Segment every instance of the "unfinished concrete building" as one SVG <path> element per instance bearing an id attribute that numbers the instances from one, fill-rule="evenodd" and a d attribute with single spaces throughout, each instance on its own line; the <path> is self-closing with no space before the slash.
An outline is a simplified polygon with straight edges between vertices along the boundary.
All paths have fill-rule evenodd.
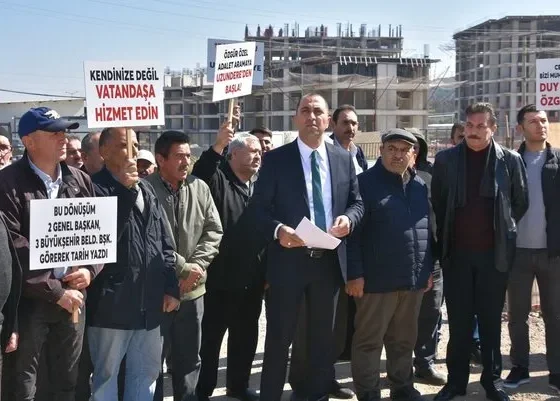
<path id="1" fill-rule="evenodd" d="M 457 33 L 452 37 L 455 41 L 456 59 L 456 82 L 461 85 L 456 88 L 455 100 L 456 98 L 457 119 L 464 120 L 464 111 L 469 104 L 482 101 L 491 103 L 497 108 L 498 120 L 503 132 L 507 116 L 510 127 L 514 127 L 518 110 L 525 104 L 535 103 L 536 85 L 536 59 L 560 57 L 560 16 L 507 16 L 500 19 L 492 19 Z M 558 121 L 559 113 L 555 111 L 548 114 L 551 121 Z"/>
<path id="2" fill-rule="evenodd" d="M 297 23 L 291 29 L 287 24 L 275 33 L 271 25 L 262 32 L 258 26 L 254 35 L 247 26 L 244 40 L 265 42 L 265 81 L 262 87 L 254 86 L 252 94 L 241 99 L 244 118 L 243 129 L 247 130 L 259 126 L 267 126 L 274 131 L 291 131 L 295 129 L 292 120 L 296 106 L 303 93 L 316 92 L 324 96 L 332 109 L 342 104 L 351 104 L 356 106 L 361 131 L 381 131 L 396 127 L 417 127 L 424 130 L 427 126 L 428 108 L 429 71 L 431 63 L 439 61 L 430 59 L 426 48 L 420 57 L 402 57 L 403 39 L 401 26 L 389 26 L 384 35 L 381 26 L 369 30 L 365 24 L 360 26 L 358 32 L 354 32 L 352 25 L 343 26 L 338 23 L 336 35 L 330 37 L 327 26 L 310 27 L 301 35 Z M 166 78 L 166 127 L 185 130 L 191 134 L 194 142 L 203 145 L 210 144 L 227 110 L 227 102 L 211 103 L 212 85 L 205 82 L 203 69 L 174 74 L 170 72 Z"/>

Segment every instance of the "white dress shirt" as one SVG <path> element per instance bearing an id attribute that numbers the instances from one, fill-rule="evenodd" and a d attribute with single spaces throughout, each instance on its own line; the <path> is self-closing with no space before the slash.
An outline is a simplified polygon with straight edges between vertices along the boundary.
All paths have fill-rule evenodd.
<path id="1" fill-rule="evenodd" d="M 358 149 L 356 145 L 351 140 L 350 145 L 348 151 L 351 153 L 353 162 L 355 168 L 356 174 L 357 175 L 363 172 L 363 170 L 359 163 L 358 164 L 357 155 Z M 340 148 L 344 149 L 339 142 L 335 137 L 333 141 L 334 146 L 340 147 Z"/>
<path id="2" fill-rule="evenodd" d="M 323 141 L 320 146 L 317 148 L 318 156 L 317 160 L 319 164 L 320 173 L 323 204 L 327 229 L 331 228 L 333 224 L 332 205 L 332 194 L 331 177 L 327 152 L 325 143 Z M 311 155 L 314 149 L 313 149 L 308 146 L 298 137 L 297 142 L 300 154 L 305 180 L 310 212 L 310 219 L 315 225 L 314 206 L 313 197 L 312 178 Z"/>
<path id="3" fill-rule="evenodd" d="M 44 184 L 46 189 L 48 198 L 51 199 L 56 199 L 58 196 L 59 190 L 62 183 L 62 174 L 61 169 L 59 164 L 57 167 L 57 179 L 53 181 L 50 176 L 41 170 L 29 159 L 29 164 L 32 169 L 35 173 L 41 180 Z M 54 268 L 53 271 L 55 277 L 59 279 L 63 277 L 66 273 L 68 269 L 67 267 L 61 267 L 59 268 Z"/>
<path id="4" fill-rule="evenodd" d="M 325 219 L 328 231 L 333 226 L 332 204 L 332 193 L 331 176 L 325 142 L 323 141 L 321 145 L 317 148 L 320 173 L 323 203 L 325 214 Z M 315 224 L 312 183 L 311 154 L 314 150 L 302 142 L 298 136 L 297 141 L 304 174 L 310 213 L 310 220 Z M 278 239 L 278 230 L 284 224 L 279 224 L 274 231 L 274 239 Z"/>

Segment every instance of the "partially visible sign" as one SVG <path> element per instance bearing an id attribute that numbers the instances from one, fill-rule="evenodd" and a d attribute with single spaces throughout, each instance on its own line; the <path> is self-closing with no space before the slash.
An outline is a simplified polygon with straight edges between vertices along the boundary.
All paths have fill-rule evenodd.
<path id="1" fill-rule="evenodd" d="M 242 42 L 238 43 L 219 45 L 216 48 L 216 67 L 215 80 L 213 86 L 213 102 L 245 96 L 251 94 L 252 90 L 253 72 L 253 66 L 255 51 L 255 42 Z"/>
<path id="2" fill-rule="evenodd" d="M 163 80 L 164 70 L 160 63 L 127 61 L 97 62 L 85 61 L 84 66 L 85 86 L 88 128 L 123 127 L 165 125 Z"/>
<path id="3" fill-rule="evenodd" d="M 214 82 L 214 78 L 216 70 L 216 46 L 224 44 L 238 43 L 238 41 L 232 40 L 208 39 L 207 48 L 207 82 Z M 253 80 L 252 84 L 256 86 L 262 86 L 264 82 L 264 42 L 256 42 L 256 48 L 253 66 Z"/>
<path id="4" fill-rule="evenodd" d="M 560 58 L 553 59 L 536 59 L 536 99 L 538 110 L 560 110 Z"/>
<path id="5" fill-rule="evenodd" d="M 75 198 L 30 200 L 30 235 L 29 239 L 30 255 L 29 265 L 31 270 L 36 270 L 97 264 L 112 263 L 116 262 L 117 224 L 117 197 L 102 197 L 98 198 Z"/>

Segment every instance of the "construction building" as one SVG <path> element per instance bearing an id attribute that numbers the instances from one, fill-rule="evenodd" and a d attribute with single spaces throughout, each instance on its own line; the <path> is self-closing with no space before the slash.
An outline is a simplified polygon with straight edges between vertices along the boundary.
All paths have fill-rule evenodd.
<path id="1" fill-rule="evenodd" d="M 342 104 L 351 104 L 356 107 L 361 131 L 381 131 L 395 127 L 427 129 L 429 76 L 430 65 L 438 60 L 429 59 L 427 45 L 423 54 L 417 57 L 403 57 L 403 38 L 401 26 L 390 26 L 382 33 L 381 25 L 371 30 L 364 24 L 360 26 L 358 32 L 354 32 L 352 25 L 338 24 L 336 35 L 330 37 L 327 26 L 309 27 L 301 36 L 297 22 L 291 29 L 287 24 L 276 32 L 270 25 L 261 33 L 260 25 L 252 35 L 247 26 L 244 40 L 265 42 L 265 78 L 263 87 L 254 86 L 252 94 L 241 99 L 243 114 L 242 130 L 265 125 L 274 131 L 291 131 L 295 129 L 292 120 L 297 104 L 303 93 L 315 92 L 324 96 L 332 109 Z M 206 82 L 204 69 L 199 68 L 193 71 L 167 72 L 165 82 L 166 128 L 182 129 L 192 135 L 193 142 L 203 145 L 212 143 L 216 133 L 227 112 L 227 101 L 212 103 L 212 85 Z"/>
<path id="2" fill-rule="evenodd" d="M 501 133 L 506 125 L 506 115 L 511 129 L 516 125 L 516 113 L 523 105 L 536 102 L 536 59 L 560 57 L 560 16 L 507 16 L 500 19 L 492 19 L 457 33 L 453 36 L 456 54 L 456 80 L 459 85 L 455 93 L 457 118 L 464 121 L 464 111 L 469 104 L 482 101 L 492 103 L 496 108 Z M 549 112 L 549 120 L 559 121 L 559 112 Z"/>

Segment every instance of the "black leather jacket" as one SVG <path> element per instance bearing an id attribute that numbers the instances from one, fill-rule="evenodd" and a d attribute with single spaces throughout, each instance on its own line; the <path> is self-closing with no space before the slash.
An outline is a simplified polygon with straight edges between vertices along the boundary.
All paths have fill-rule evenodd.
<path id="1" fill-rule="evenodd" d="M 509 271 L 512 265 L 516 247 L 517 223 L 525 213 L 528 207 L 527 175 L 523 161 L 520 154 L 502 147 L 492 139 L 487 165 L 492 166 L 491 170 L 486 168 L 481 184 L 481 191 L 487 194 L 494 193 L 495 261 L 496 269 L 503 272 Z M 463 142 L 455 147 L 442 151 L 436 155 L 431 186 L 433 207 L 436 215 L 438 244 L 443 268 L 447 267 L 453 246 L 453 227 L 456 208 L 464 205 L 466 201 L 466 143 Z"/>

